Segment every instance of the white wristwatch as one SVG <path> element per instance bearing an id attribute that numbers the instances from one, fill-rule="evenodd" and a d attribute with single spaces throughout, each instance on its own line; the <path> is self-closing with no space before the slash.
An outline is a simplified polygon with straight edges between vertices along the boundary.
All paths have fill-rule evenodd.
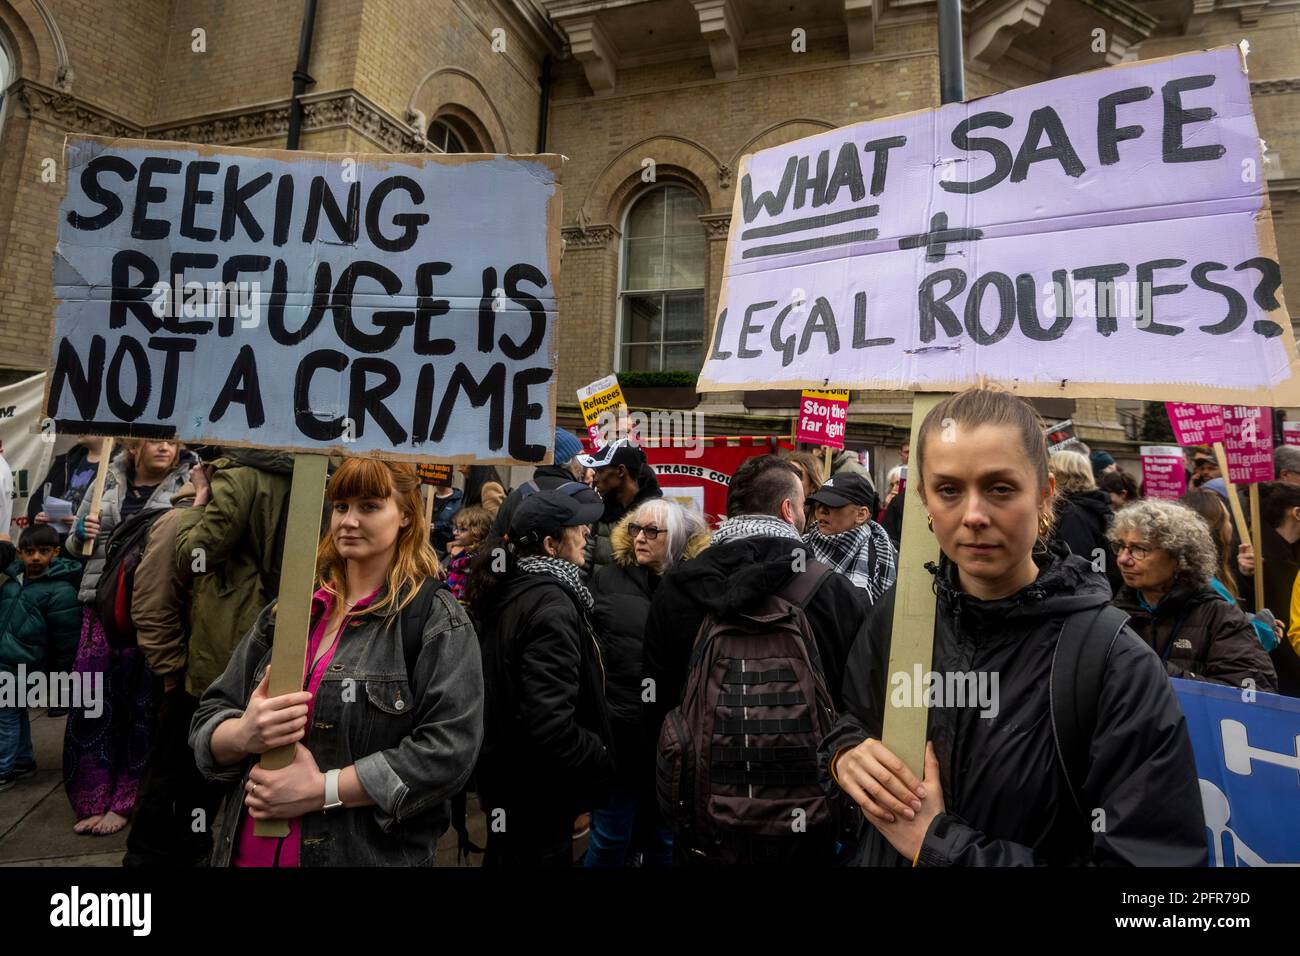
<path id="1" fill-rule="evenodd" d="M 325 772 L 325 801 L 322 809 L 326 811 L 333 810 L 344 806 L 339 794 L 339 787 L 340 769 L 333 769 Z"/>

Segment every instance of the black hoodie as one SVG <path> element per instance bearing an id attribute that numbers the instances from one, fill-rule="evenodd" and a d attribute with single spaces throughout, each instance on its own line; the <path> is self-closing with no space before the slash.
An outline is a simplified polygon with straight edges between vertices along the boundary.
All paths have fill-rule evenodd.
<path id="1" fill-rule="evenodd" d="M 1094 553 L 1099 549 L 1105 562 L 1105 576 L 1114 595 L 1124 585 L 1107 532 L 1113 519 L 1113 513 L 1108 494 L 1098 488 L 1065 496 L 1058 504 L 1056 523 L 1052 538 L 1065 544 L 1072 553 L 1091 563 L 1098 556 Z"/>
<path id="2" fill-rule="evenodd" d="M 955 567 L 944 558 L 937 574 L 933 672 L 997 675 L 996 712 L 981 717 L 981 706 L 937 706 L 930 709 L 927 736 L 935 744 L 946 811 L 934 819 L 923 841 L 918 864 L 974 866 L 1091 865 L 1205 866 L 1207 841 L 1192 750 L 1181 709 L 1157 655 L 1127 626 L 1120 633 L 1107 660 L 1081 802 L 1092 818 L 1080 816 L 1057 757 L 1049 698 L 1053 653 L 1066 616 L 1105 604 L 1110 598 L 1106 584 L 1083 559 L 1064 554 L 1059 547 L 1039 557 L 1040 573 L 1035 582 L 1008 598 L 986 603 L 961 592 Z M 887 679 L 894 597 L 891 590 L 850 656 L 844 687 L 844 712 L 819 751 L 826 790 L 844 805 L 849 802 L 830 778 L 829 764 L 836 752 L 880 735 L 886 698 L 896 686 Z M 854 864 L 873 866 L 910 866 L 850 803 L 848 807 L 861 829 Z"/>
<path id="3" fill-rule="evenodd" d="M 721 617 L 734 609 L 747 608 L 782 589 L 794 574 L 792 551 L 805 549 L 799 538 L 753 537 L 711 546 L 694 559 L 673 568 L 664 576 L 653 598 L 645 628 L 642 656 L 642 680 L 653 680 L 654 700 L 642 704 L 643 747 L 641 777 L 644 787 L 652 783 L 659 732 L 667 712 L 679 704 L 687 680 L 689 659 L 698 632 L 707 612 Z M 853 586 L 845 576 L 828 573 L 804 610 L 816 640 L 826 681 L 838 709 L 845 663 L 855 636 L 869 615 L 874 613 L 866 592 Z"/>

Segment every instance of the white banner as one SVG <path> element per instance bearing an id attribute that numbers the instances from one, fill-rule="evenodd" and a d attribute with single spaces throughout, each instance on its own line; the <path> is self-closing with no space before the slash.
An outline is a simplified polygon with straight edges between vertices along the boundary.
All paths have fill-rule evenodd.
<path id="1" fill-rule="evenodd" d="M 40 374 L 0 389 L 0 449 L 13 474 L 12 505 L 13 533 L 16 537 L 19 528 L 24 525 L 28 500 L 35 491 L 38 482 L 44 479 L 55 454 L 55 443 L 43 440 L 45 435 L 32 432 L 32 424 L 38 420 L 43 397 L 45 376 Z M 0 533 L 10 533 L 10 527 L 0 528 Z M 4 506 L 0 502 L 0 514 Z"/>

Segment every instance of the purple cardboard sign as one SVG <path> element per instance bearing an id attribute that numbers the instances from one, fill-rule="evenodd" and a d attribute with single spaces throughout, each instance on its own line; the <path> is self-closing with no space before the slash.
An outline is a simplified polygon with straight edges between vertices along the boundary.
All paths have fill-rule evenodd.
<path id="1" fill-rule="evenodd" d="M 1226 402 L 1300 404 L 1300 359 L 1280 294 L 1280 274 L 1263 176 L 1243 176 L 1243 163 L 1264 169 L 1242 54 L 1232 47 L 1089 72 L 962 103 L 829 131 L 747 156 L 740 165 L 719 303 L 698 388 L 710 392 L 744 387 L 957 390 L 987 377 L 1027 396 L 1119 396 L 1162 401 L 1180 393 Z"/>
<path id="2" fill-rule="evenodd" d="M 1270 481 L 1274 476 L 1272 429 L 1272 419 L 1268 408 L 1255 406 L 1225 406 L 1223 410 L 1225 426 L 1224 446 L 1228 462 L 1229 478 L 1233 483 L 1242 485 Z"/>
<path id="3" fill-rule="evenodd" d="M 1223 441 L 1224 435 L 1223 409 L 1220 405 L 1166 402 L 1165 406 L 1177 443 L 1182 446 L 1210 446 L 1217 442 Z"/>
<path id="4" fill-rule="evenodd" d="M 1185 459 L 1181 448 L 1177 446 L 1141 446 L 1141 453 L 1144 497 L 1162 499 L 1180 499 L 1186 491 L 1186 472 Z"/>

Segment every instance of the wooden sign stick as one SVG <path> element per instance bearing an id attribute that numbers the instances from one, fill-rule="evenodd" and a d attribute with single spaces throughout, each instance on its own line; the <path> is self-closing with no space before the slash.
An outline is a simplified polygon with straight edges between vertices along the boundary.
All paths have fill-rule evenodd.
<path id="1" fill-rule="evenodd" d="M 921 480 L 918 472 L 914 478 L 910 474 L 905 495 L 887 683 L 897 673 L 904 673 L 910 686 L 918 670 L 922 676 L 930 670 L 933 652 L 936 597 L 926 563 L 940 559 L 937 540 L 927 526 L 925 506 L 920 496 Z M 910 701 L 900 706 L 894 705 L 892 693 L 884 711 L 882 741 L 889 750 L 905 762 L 920 779 L 923 775 L 928 713 L 922 688 L 913 688 L 914 695 L 920 690 L 921 705 L 913 706 Z M 918 393 L 913 402 L 910 439 L 911 454 L 920 454 L 919 432 L 922 421 L 947 395 L 943 393 Z"/>
<path id="2" fill-rule="evenodd" d="M 824 447 L 824 467 L 826 479 L 829 480 L 832 473 L 832 447 L 828 445 Z"/>
<path id="3" fill-rule="evenodd" d="M 1264 582 L 1263 569 L 1263 558 L 1261 548 L 1261 529 L 1259 487 L 1258 483 L 1251 483 L 1249 487 L 1249 501 L 1251 525 L 1251 540 L 1255 558 L 1254 586 L 1255 598 L 1255 610 L 1260 612 L 1265 606 Z"/>
<path id="4" fill-rule="evenodd" d="M 434 509 L 435 487 L 428 485 L 424 485 L 422 491 L 424 498 L 424 509 L 427 524 L 432 526 Z"/>
<path id="5" fill-rule="evenodd" d="M 274 697 L 302 690 L 310 623 L 311 604 L 328 458 L 324 455 L 295 454 L 275 625 L 268 696 Z M 292 745 L 265 752 L 259 765 L 266 770 L 281 769 L 292 762 L 295 750 Z M 289 822 L 281 820 L 253 821 L 256 836 L 281 837 L 289 835 Z"/>
<path id="6" fill-rule="evenodd" d="M 1222 442 L 1216 442 L 1213 446 L 1227 494 L 1228 503 L 1241 542 L 1248 542 L 1252 541 L 1250 530 L 1246 523 L 1245 517 L 1236 488 L 1230 478 L 1226 452 Z M 1256 548 L 1256 561 L 1260 559 Z"/>
<path id="7" fill-rule="evenodd" d="M 104 487 L 109 465 L 115 446 L 114 438 L 106 437 L 103 442 L 96 474 L 92 490 L 91 505 L 88 514 L 100 517 Z M 95 544 L 94 539 L 87 539 L 82 545 L 82 555 L 88 557 L 92 555 Z"/>

